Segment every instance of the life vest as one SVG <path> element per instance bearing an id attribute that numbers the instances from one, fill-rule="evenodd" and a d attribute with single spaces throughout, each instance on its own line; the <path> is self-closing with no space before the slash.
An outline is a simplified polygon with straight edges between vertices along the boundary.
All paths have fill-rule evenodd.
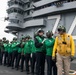
<path id="1" fill-rule="evenodd" d="M 65 34 L 65 35 L 64 39 L 63 36 L 58 36 L 57 48 L 57 52 L 62 55 L 65 56 L 67 56 L 71 54 L 71 50 L 70 41 L 70 35 Z M 63 43 L 64 42 L 66 43 Z"/>
<path id="2" fill-rule="evenodd" d="M 44 48 L 42 45 L 40 48 L 36 48 L 36 52 L 43 52 Z M 40 36 L 36 36 L 36 40 L 37 39 L 39 43 L 42 43 L 44 39 L 39 37 Z"/>

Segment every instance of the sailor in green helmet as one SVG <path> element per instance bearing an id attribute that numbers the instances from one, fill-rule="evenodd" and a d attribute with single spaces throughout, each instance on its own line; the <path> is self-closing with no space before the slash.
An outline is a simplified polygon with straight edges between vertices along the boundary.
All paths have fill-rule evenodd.
<path id="1" fill-rule="evenodd" d="M 8 40 L 7 40 L 3 43 L 4 51 L 4 66 L 8 65 L 7 64 L 7 60 L 8 54 L 8 48 L 7 50 L 8 46 L 7 47 L 8 43 Z"/>
<path id="2" fill-rule="evenodd" d="M 56 62 L 52 60 L 53 47 L 54 45 L 55 39 L 52 37 L 53 35 L 52 31 L 47 31 L 46 33 L 46 37 L 47 37 L 44 43 L 45 45 L 46 50 L 46 54 L 47 66 L 47 75 L 57 75 L 57 71 Z M 53 72 L 53 73 L 52 74 L 52 72 Z"/>
<path id="3" fill-rule="evenodd" d="M 21 72 L 23 72 L 24 68 L 24 63 L 25 59 L 24 52 L 24 47 L 26 39 L 25 35 L 24 37 L 23 35 L 21 42 L 21 49 L 22 47 L 21 55 Z"/>
<path id="4" fill-rule="evenodd" d="M 9 40 L 7 46 L 8 56 L 8 60 L 7 67 L 10 67 L 11 66 L 12 56 L 12 46 L 11 48 L 12 42 L 9 42 Z"/>
<path id="5" fill-rule="evenodd" d="M 19 42 L 18 42 L 16 37 L 14 37 L 13 40 L 11 47 L 12 47 L 12 52 L 13 50 L 12 55 L 12 66 L 11 64 L 12 68 L 13 70 L 15 66 L 16 69 L 17 63 L 18 52 L 18 48 Z M 15 65 L 14 66 L 14 61 L 15 61 Z M 16 62 L 15 60 L 16 59 Z"/>
<path id="6" fill-rule="evenodd" d="M 18 51 L 18 56 L 17 65 L 16 69 L 17 67 L 16 71 L 17 70 L 19 69 L 19 65 L 20 59 L 23 60 L 21 59 L 22 55 L 23 47 L 21 46 L 24 40 L 25 36 L 22 36 L 19 43 L 18 48 L 19 46 Z M 21 64 L 21 71 L 23 71 L 22 65 L 22 61 Z"/>
<path id="7" fill-rule="evenodd" d="M 35 41 L 36 53 L 36 75 L 44 75 L 45 63 L 45 50 L 43 44 L 45 39 L 44 38 L 46 37 L 43 36 L 44 32 L 42 29 L 38 29 L 37 34 L 35 37 Z"/>
<path id="8" fill-rule="evenodd" d="M 25 62 L 26 72 L 27 74 L 30 73 L 29 64 L 29 60 L 30 62 L 30 66 L 31 64 L 31 47 L 30 40 L 30 36 L 28 34 L 25 39 L 26 39 L 24 46 L 24 50 Z"/>
<path id="9" fill-rule="evenodd" d="M 2 65 L 2 48 L 3 42 L 2 44 L 2 39 L 0 39 L 0 65 Z"/>
<path id="10" fill-rule="evenodd" d="M 32 75 L 34 75 L 36 70 L 35 71 L 36 67 L 36 52 L 35 41 L 34 42 L 31 38 L 30 40 L 31 44 L 31 48 L 32 56 L 31 55 L 32 59 L 31 71 Z M 37 34 L 34 34 L 34 39 L 36 35 Z"/>
<path id="11" fill-rule="evenodd" d="M 2 56 L 2 60 L 4 65 L 6 65 L 6 63 L 7 62 L 3 61 L 3 56 L 5 58 L 6 55 L 5 50 L 4 44 L 6 44 L 6 37 L 3 37 L 2 40 L 2 53 L 1 51 Z M 4 58 L 4 60 L 5 60 L 5 59 Z"/>

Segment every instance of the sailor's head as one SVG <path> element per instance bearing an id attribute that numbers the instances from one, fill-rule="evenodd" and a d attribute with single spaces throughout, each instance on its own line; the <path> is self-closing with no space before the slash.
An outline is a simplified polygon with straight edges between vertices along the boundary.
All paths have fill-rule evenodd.
<path id="1" fill-rule="evenodd" d="M 63 26 L 59 26 L 57 29 L 60 35 L 61 34 L 62 34 L 66 32 L 66 28 Z"/>
<path id="2" fill-rule="evenodd" d="M 53 32 L 51 31 L 47 31 L 46 34 L 47 37 L 50 38 L 53 36 Z"/>
<path id="3" fill-rule="evenodd" d="M 40 36 L 42 36 L 44 34 L 44 30 L 42 30 L 41 28 L 37 30 L 37 34 Z"/>

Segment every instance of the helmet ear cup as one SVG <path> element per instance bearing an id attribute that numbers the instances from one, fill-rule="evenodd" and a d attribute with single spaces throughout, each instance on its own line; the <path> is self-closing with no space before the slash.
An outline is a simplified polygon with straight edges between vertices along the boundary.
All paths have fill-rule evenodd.
<path id="1" fill-rule="evenodd" d="M 51 34 L 53 37 L 53 32 L 51 30 Z"/>
<path id="2" fill-rule="evenodd" d="M 63 32 L 66 32 L 66 29 L 64 29 Z"/>
<path id="3" fill-rule="evenodd" d="M 53 32 L 52 35 L 53 37 Z"/>

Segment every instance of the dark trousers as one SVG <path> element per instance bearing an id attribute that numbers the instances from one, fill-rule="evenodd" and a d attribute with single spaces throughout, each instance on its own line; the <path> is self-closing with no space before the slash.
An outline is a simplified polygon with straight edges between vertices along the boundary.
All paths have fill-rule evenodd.
<path id="1" fill-rule="evenodd" d="M 45 53 L 41 52 L 37 52 L 36 55 L 36 75 L 44 75 L 45 63 Z"/>
<path id="2" fill-rule="evenodd" d="M 34 73 L 36 66 L 36 53 L 32 53 L 32 59 L 31 68 L 31 72 Z"/>
<path id="3" fill-rule="evenodd" d="M 19 64 L 21 57 L 21 53 L 18 53 L 17 61 L 17 65 L 16 68 L 18 69 L 19 68 Z"/>
<path id="4" fill-rule="evenodd" d="M 21 71 L 23 71 L 24 67 L 24 62 L 25 58 L 24 55 L 21 55 Z"/>
<path id="5" fill-rule="evenodd" d="M 11 65 L 12 61 L 11 63 L 12 59 L 12 53 L 8 53 L 8 61 L 7 66 L 11 66 Z"/>
<path id="6" fill-rule="evenodd" d="M 5 52 L 4 55 L 4 65 L 7 65 L 8 56 L 8 52 Z"/>
<path id="7" fill-rule="evenodd" d="M 0 66 L 2 64 L 1 59 L 2 58 L 1 55 L 1 49 L 0 52 Z"/>
<path id="8" fill-rule="evenodd" d="M 47 54 L 46 58 L 47 62 L 47 75 L 57 75 L 57 71 L 56 62 L 52 60 L 52 56 L 48 56 Z M 53 72 L 53 73 L 52 74 L 52 72 Z"/>
<path id="9" fill-rule="evenodd" d="M 2 58 L 1 49 L 0 52 L 0 65 L 2 65 Z"/>
<path id="10" fill-rule="evenodd" d="M 12 54 L 12 68 L 14 68 L 14 61 L 15 63 L 15 69 L 17 65 L 17 61 L 18 53 L 17 51 L 13 51 Z"/>
<path id="11" fill-rule="evenodd" d="M 0 56 L 0 64 L 2 65 L 4 53 L 4 51 L 1 51 Z"/>
<path id="12" fill-rule="evenodd" d="M 30 66 L 31 64 L 31 54 L 30 53 L 26 53 L 25 58 L 25 64 L 26 72 L 29 72 L 29 60 L 30 62 Z"/>

